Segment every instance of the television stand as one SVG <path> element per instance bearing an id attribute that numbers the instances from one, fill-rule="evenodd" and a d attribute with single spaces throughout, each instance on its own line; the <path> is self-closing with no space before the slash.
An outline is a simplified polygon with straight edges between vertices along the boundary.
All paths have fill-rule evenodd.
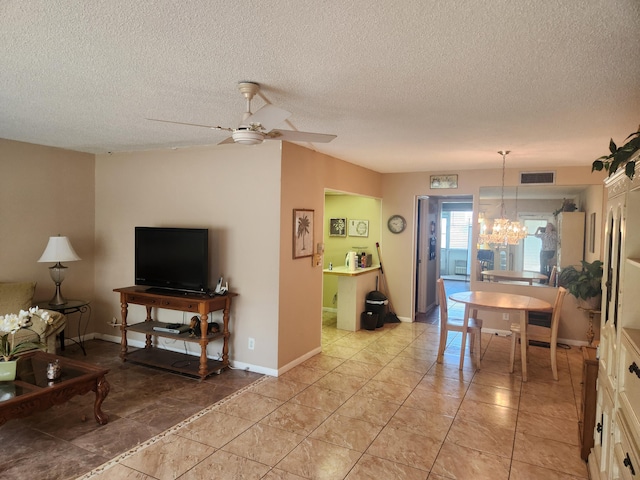
<path id="1" fill-rule="evenodd" d="M 210 297 L 197 294 L 175 294 L 150 292 L 147 287 L 133 286 L 115 289 L 120 295 L 122 323 L 121 327 L 121 347 L 120 358 L 124 361 L 129 360 L 138 363 L 205 378 L 213 373 L 220 373 L 229 366 L 229 316 L 232 298 L 238 294 L 228 293 L 223 296 Z M 207 328 L 201 328 L 201 335 L 193 338 L 188 332 L 180 333 L 173 333 L 157 331 L 152 327 L 165 325 L 152 319 L 152 311 L 153 307 L 199 314 L 203 325 L 207 324 L 209 313 L 223 310 L 223 324 L 220 332 L 207 333 Z M 158 337 L 170 338 L 200 344 L 201 349 L 199 362 L 194 361 L 194 356 L 158 348 Z M 128 304 L 144 305 L 146 309 L 145 321 L 132 324 L 127 324 Z M 218 361 L 207 359 L 206 350 L 209 342 L 219 338 L 223 338 L 222 359 Z M 128 352 L 127 332 L 145 333 L 146 340 L 144 348 Z"/>
<path id="2" fill-rule="evenodd" d="M 148 293 L 156 294 L 164 296 L 171 296 L 182 297 L 190 296 L 200 297 L 205 296 L 208 294 L 205 292 L 187 291 L 183 290 L 163 288 L 157 287 L 141 287 L 146 289 L 145 291 Z"/>

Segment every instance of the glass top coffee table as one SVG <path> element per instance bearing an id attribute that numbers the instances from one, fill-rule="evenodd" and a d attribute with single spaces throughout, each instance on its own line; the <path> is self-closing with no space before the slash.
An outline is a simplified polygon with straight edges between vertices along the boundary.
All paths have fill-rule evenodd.
<path id="1" fill-rule="evenodd" d="M 18 359 L 16 377 L 14 381 L 0 382 L 0 426 L 9 420 L 28 416 L 36 412 L 45 410 L 54 405 L 62 404 L 77 395 L 81 395 L 91 391 L 95 392 L 94 415 L 97 422 L 102 425 L 106 424 L 110 418 L 101 410 L 101 406 L 111 387 L 104 376 L 110 371 L 98 366 L 38 351 L 23 355 Z M 61 376 L 56 380 L 47 380 L 47 366 L 58 359 L 61 369 Z"/>

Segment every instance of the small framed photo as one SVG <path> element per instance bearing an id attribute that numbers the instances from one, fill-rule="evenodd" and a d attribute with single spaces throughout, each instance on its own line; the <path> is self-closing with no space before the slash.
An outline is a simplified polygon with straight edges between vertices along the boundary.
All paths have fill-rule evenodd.
<path id="1" fill-rule="evenodd" d="M 458 174 L 451 174 L 449 175 L 434 175 L 430 176 L 430 187 L 433 189 L 449 189 L 458 188 Z"/>
<path id="2" fill-rule="evenodd" d="M 314 210 L 304 209 L 293 209 L 293 259 L 308 257 L 312 256 L 314 252 Z"/>
<path id="3" fill-rule="evenodd" d="M 331 218 L 329 222 L 329 236 L 346 237 L 347 225 L 346 218 Z"/>
<path id="4" fill-rule="evenodd" d="M 351 219 L 348 222 L 348 233 L 350 237 L 368 237 L 369 229 L 369 220 Z"/>

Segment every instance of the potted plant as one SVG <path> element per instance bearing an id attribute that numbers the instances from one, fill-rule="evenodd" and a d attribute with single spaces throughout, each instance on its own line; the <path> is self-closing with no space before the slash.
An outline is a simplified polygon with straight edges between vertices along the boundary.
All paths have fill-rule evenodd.
<path id="1" fill-rule="evenodd" d="M 597 158 L 592 164 L 592 171 L 600 171 L 604 169 L 611 176 L 616 172 L 618 168 L 624 166 L 626 175 L 632 180 L 634 176 L 636 160 L 631 160 L 640 149 L 640 130 L 629 135 L 625 140 L 629 140 L 623 146 L 619 147 L 614 143 L 613 139 L 610 140 L 609 148 L 610 154 Z"/>
<path id="2" fill-rule="evenodd" d="M 554 217 L 557 217 L 559 213 L 564 212 L 572 212 L 578 209 L 574 201 L 570 199 L 568 199 L 564 198 L 561 207 L 553 212 Z"/>
<path id="3" fill-rule="evenodd" d="M 577 298 L 582 307 L 586 309 L 599 309 L 600 300 L 602 291 L 601 286 L 603 271 L 603 263 L 598 260 L 591 263 L 583 260 L 581 269 L 579 270 L 573 266 L 564 267 L 559 275 L 558 280 L 559 285 L 566 288 L 570 294 Z"/>
<path id="4" fill-rule="evenodd" d="M 29 329 L 33 321 L 40 321 L 49 324 L 52 322 L 48 312 L 37 307 L 32 307 L 28 311 L 22 310 L 17 314 L 13 314 L 0 315 L 0 381 L 11 381 L 15 378 L 16 370 L 16 356 L 20 353 L 32 349 L 46 347 L 42 343 L 33 341 L 16 341 L 14 336 L 20 329 Z"/>

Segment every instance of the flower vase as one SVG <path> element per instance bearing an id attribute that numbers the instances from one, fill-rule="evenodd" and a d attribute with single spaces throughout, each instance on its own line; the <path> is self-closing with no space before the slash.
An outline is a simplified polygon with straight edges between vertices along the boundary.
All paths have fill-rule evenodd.
<path id="1" fill-rule="evenodd" d="M 14 381 L 16 376 L 16 370 L 17 360 L 11 360 L 9 361 L 0 361 L 0 381 Z"/>

